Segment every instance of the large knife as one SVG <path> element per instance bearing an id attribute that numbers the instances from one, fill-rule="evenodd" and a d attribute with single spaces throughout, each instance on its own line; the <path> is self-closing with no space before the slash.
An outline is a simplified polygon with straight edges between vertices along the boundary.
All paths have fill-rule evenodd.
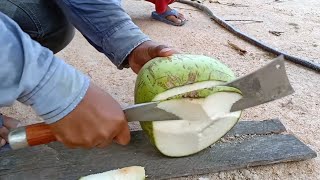
<path id="1" fill-rule="evenodd" d="M 242 99 L 234 103 L 231 109 L 231 112 L 242 110 L 259 105 L 275 100 L 294 93 L 294 91 L 290 84 L 286 73 L 283 56 L 279 56 L 273 60 L 273 61 L 261 68 L 247 75 L 223 84 L 219 84 L 219 86 L 230 86 L 239 89 L 242 93 Z M 48 143 L 56 140 L 48 125 L 44 123 L 39 123 L 22 127 L 11 130 L 8 137 L 9 143 L 12 149 L 16 149 Z M 180 120 L 181 118 L 158 107 L 158 102 L 150 102 L 130 106 L 123 109 L 124 112 L 128 121 L 147 121 Z"/>

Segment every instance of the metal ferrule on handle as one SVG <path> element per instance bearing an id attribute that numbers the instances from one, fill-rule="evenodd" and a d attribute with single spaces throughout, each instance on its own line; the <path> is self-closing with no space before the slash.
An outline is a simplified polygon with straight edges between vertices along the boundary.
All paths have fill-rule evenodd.
<path id="1" fill-rule="evenodd" d="M 9 133 L 8 137 L 9 143 L 12 149 L 17 149 L 24 148 L 29 146 L 27 141 L 26 130 L 25 132 L 25 127 L 20 127 L 15 129 L 14 129 Z"/>
<path id="2" fill-rule="evenodd" d="M 56 139 L 48 125 L 44 123 L 36 123 L 38 124 L 34 124 L 23 127 L 19 127 L 12 130 L 10 132 L 8 136 L 8 140 L 10 145 L 13 150 L 18 149 L 44 144 L 50 143 L 51 142 L 56 141 Z"/>

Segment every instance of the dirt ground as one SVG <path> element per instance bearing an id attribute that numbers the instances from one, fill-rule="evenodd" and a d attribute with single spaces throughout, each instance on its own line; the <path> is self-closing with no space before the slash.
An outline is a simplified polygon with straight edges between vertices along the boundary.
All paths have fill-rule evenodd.
<path id="1" fill-rule="evenodd" d="M 320 0 L 305 1 L 301 0 L 269 0 L 265 1 L 259 0 L 219 0 L 220 3 L 211 3 L 207 0 L 202 3 L 207 6 L 217 15 L 229 20 L 254 20 L 259 22 L 228 21 L 245 32 L 268 44 L 297 56 L 315 59 L 320 63 Z M 189 21 L 182 27 L 176 27 L 155 21 L 150 18 L 151 13 L 154 9 L 153 5 L 145 1 L 130 0 L 122 2 L 124 8 L 139 27 L 155 41 L 162 42 L 177 49 L 181 52 L 192 54 L 201 54 L 217 58 L 236 72 L 237 76 L 243 75 L 260 67 L 275 57 L 243 41 L 222 28 L 212 21 L 203 13 L 187 5 L 175 3 L 171 6 L 184 14 Z M 282 120 L 288 130 L 318 153 L 320 149 L 320 142 L 319 138 L 320 132 L 320 75 L 288 62 L 286 64 L 289 77 L 296 94 L 273 102 L 246 110 L 241 119 L 260 120 L 278 118 Z M 100 85 L 103 89 L 110 93 L 123 105 L 133 104 L 133 92 L 136 75 L 130 70 L 126 69 L 121 71 L 116 69 L 110 61 L 102 54 L 98 52 L 77 32 L 76 36 L 68 47 L 59 53 L 57 55 L 87 74 L 91 76 L 93 81 Z M 310 179 L 320 179 L 320 157 L 307 161 L 244 169 L 198 176 L 186 177 L 177 179 Z M 25 124 L 29 124 L 39 121 L 31 109 L 20 104 L 16 103 L 12 108 L 5 108 L 5 113 L 19 119 Z M 238 45 L 248 52 L 244 55 L 240 55 L 228 45 L 228 41 Z M 279 37 L 268 32 L 275 31 L 283 32 Z M 140 127 L 133 124 L 132 130 Z"/>

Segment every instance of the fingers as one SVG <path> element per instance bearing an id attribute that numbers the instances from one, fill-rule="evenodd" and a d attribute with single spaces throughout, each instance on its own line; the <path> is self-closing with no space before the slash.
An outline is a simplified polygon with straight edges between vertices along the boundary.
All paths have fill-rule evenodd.
<path id="1" fill-rule="evenodd" d="M 129 126 L 127 125 L 125 125 L 118 135 L 114 138 L 114 141 L 119 144 L 122 145 L 127 145 L 130 141 L 130 133 Z"/>
<path id="2" fill-rule="evenodd" d="M 104 148 L 107 147 L 113 143 L 114 142 L 121 145 L 127 145 L 130 141 L 130 133 L 129 128 L 128 126 L 124 126 L 124 128 L 120 131 L 118 135 L 113 138 L 113 140 L 109 137 L 104 138 L 100 143 L 98 143 L 92 147 Z"/>
<path id="3" fill-rule="evenodd" d="M 4 141 L 8 141 L 8 137 L 9 131 L 6 127 L 1 127 L 0 130 L 0 138 L 6 140 Z"/>
<path id="4" fill-rule="evenodd" d="M 4 117 L 3 126 L 4 127 L 0 127 L 0 138 L 2 142 L 6 143 L 7 140 L 8 142 L 8 138 L 9 130 L 11 130 L 13 128 L 17 127 L 20 121 L 18 121 L 12 118 L 2 115 Z"/>
<path id="5" fill-rule="evenodd" d="M 61 142 L 70 148 L 81 148 L 108 147 L 114 140 L 120 144 L 127 144 L 130 140 L 130 135 L 128 123 L 121 107 L 112 96 L 105 93 L 95 85 L 91 84 L 84 98 L 74 110 L 62 119 L 49 125 L 57 140 Z"/>
<path id="6" fill-rule="evenodd" d="M 165 45 L 159 45 L 159 44 L 152 41 L 146 41 L 133 50 L 128 57 L 129 65 L 133 71 L 137 74 L 144 65 L 146 63 L 152 59 L 158 57 L 166 57 L 170 56 L 174 54 L 178 54 L 179 52 Z"/>
<path id="7" fill-rule="evenodd" d="M 110 124 L 105 127 L 104 128 L 101 124 L 99 128 L 95 129 L 96 133 L 95 137 L 89 135 L 83 134 L 77 136 L 76 138 L 71 135 L 68 133 L 61 133 L 60 135 L 56 135 L 57 142 L 58 141 L 62 143 L 69 148 L 83 148 L 88 149 L 97 147 L 98 148 L 105 148 L 112 144 L 113 142 L 117 143 L 121 145 L 126 145 L 129 143 L 130 139 L 130 132 L 129 127 L 127 122 L 123 120 L 124 121 L 120 123 L 118 122 L 114 122 L 114 124 L 118 124 L 113 128 L 113 132 L 109 130 Z M 90 131 L 90 129 L 84 129 L 83 132 Z"/>
<path id="8" fill-rule="evenodd" d="M 7 138 L 9 131 L 6 127 L 1 127 L 0 130 L 0 147 L 4 146 L 6 144 L 7 140 Z"/>
<path id="9" fill-rule="evenodd" d="M 161 56 L 166 57 L 172 55 L 176 53 L 179 53 L 173 49 L 169 48 L 164 48 L 160 50 L 158 54 L 158 56 Z"/>
<path id="10" fill-rule="evenodd" d="M 65 135 L 55 135 L 55 136 L 57 140 L 57 141 L 62 143 L 67 147 L 72 149 L 80 147 L 81 145 L 78 143 L 73 142 L 72 140 Z"/>
<path id="11" fill-rule="evenodd" d="M 10 129 L 18 127 L 20 123 L 21 122 L 17 120 L 10 117 L 4 116 L 5 117 L 4 120 L 4 126 L 10 130 Z"/>
<path id="12" fill-rule="evenodd" d="M 94 146 L 100 148 L 105 148 L 112 144 L 112 140 L 106 140 L 108 141 L 104 141 Z"/>
<path id="13" fill-rule="evenodd" d="M 172 55 L 179 52 L 177 52 L 177 51 L 167 46 L 163 45 L 159 45 L 157 46 L 152 46 L 148 48 L 148 53 L 151 58 L 160 57 L 166 57 Z"/>
<path id="14" fill-rule="evenodd" d="M 6 140 L 1 138 L 0 136 L 0 147 L 4 146 L 6 144 Z"/>
<path id="15" fill-rule="evenodd" d="M 119 123 L 118 131 L 113 132 L 115 133 L 108 134 L 108 132 L 103 133 L 105 134 L 105 135 L 102 140 L 99 144 L 95 145 L 95 147 L 102 148 L 109 146 L 113 142 L 114 142 L 121 145 L 127 145 L 130 141 L 131 135 L 130 137 L 130 132 L 128 124 L 126 120 L 121 123 Z M 113 134 L 112 136 L 110 135 Z"/>

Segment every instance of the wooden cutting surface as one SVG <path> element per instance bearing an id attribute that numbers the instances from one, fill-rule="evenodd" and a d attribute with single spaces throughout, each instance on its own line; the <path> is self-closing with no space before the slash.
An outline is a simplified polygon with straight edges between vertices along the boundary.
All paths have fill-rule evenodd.
<path id="1" fill-rule="evenodd" d="M 287 133 L 285 128 L 279 120 L 267 120 L 263 121 L 241 121 L 218 142 L 210 147 L 198 153 L 191 156 L 179 158 L 170 158 L 162 155 L 151 145 L 143 132 L 139 131 L 132 132 L 132 139 L 130 144 L 124 147 L 115 145 L 105 149 L 84 150 L 82 149 L 68 149 L 64 147 L 59 143 L 53 143 L 46 145 L 12 151 L 8 151 L 0 153 L 0 179 L 6 180 L 13 179 L 76 179 L 89 174 L 102 172 L 113 169 L 136 165 L 145 167 L 146 173 L 149 179 L 165 179 L 190 175 L 201 174 L 223 171 L 242 168 L 294 161 L 308 160 L 317 156 L 317 154 L 293 135 Z"/>

